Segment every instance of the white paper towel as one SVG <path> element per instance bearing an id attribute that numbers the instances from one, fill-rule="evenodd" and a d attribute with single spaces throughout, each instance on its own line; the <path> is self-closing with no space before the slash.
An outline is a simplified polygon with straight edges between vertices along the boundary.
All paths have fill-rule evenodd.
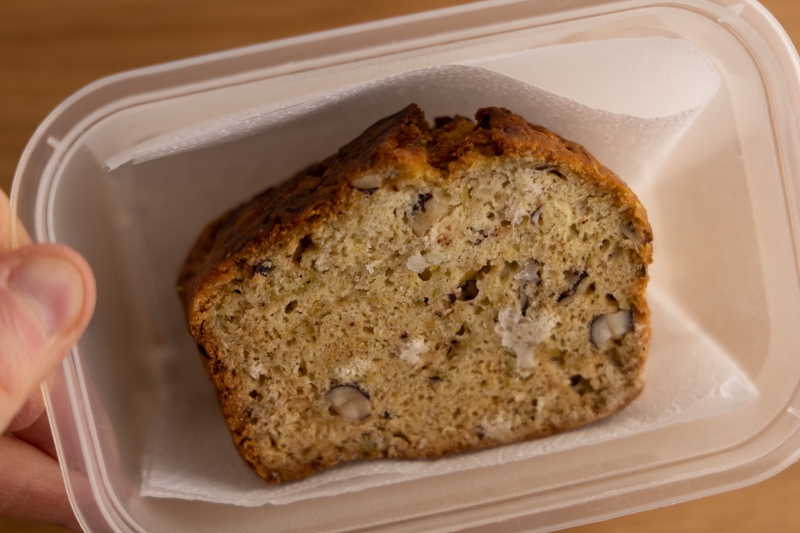
<path id="1" fill-rule="evenodd" d="M 139 230 L 145 235 L 140 253 L 146 257 L 156 246 L 146 238 L 153 235 L 161 252 L 150 263 L 157 287 L 146 306 L 158 317 L 153 323 L 166 325 L 164 335 L 168 340 L 184 321 L 172 292 L 172 276 L 158 277 L 176 271 L 183 258 L 183 243 L 192 241 L 210 213 L 229 207 L 232 198 L 210 192 L 222 169 L 237 198 L 243 199 L 336 149 L 374 121 L 414 101 L 430 116 L 473 113 L 476 108 L 493 104 L 506 107 L 585 146 L 636 189 L 643 187 L 678 139 L 719 88 L 719 76 L 702 53 L 682 41 L 657 38 L 580 43 L 412 71 L 316 98 L 308 103 L 279 108 L 250 109 L 156 138 L 107 160 L 107 167 L 118 179 L 120 193 L 130 205 L 138 193 L 144 205 L 153 200 L 150 192 L 176 191 L 165 196 L 172 211 L 151 210 Z M 277 486 L 267 485 L 253 474 L 238 455 L 190 339 L 160 345 L 151 353 L 159 377 L 158 406 L 149 437 L 141 491 L 143 496 L 193 499 L 240 505 L 282 504 L 522 459 L 624 437 L 661 426 L 715 415 L 738 407 L 754 397 L 756 391 L 719 346 L 694 326 L 666 296 L 650 291 L 653 314 L 653 341 L 644 394 L 620 414 L 584 428 L 540 440 L 430 461 L 377 461 L 345 465 L 300 481 Z M 174 227 L 181 200 L 194 208 L 190 221 L 166 236 L 162 227 Z M 266 162 L 274 175 L 230 179 Z M 196 185 L 188 192 L 184 182 L 172 186 L 166 178 L 180 172 L 191 176 Z"/>
<path id="2" fill-rule="evenodd" d="M 302 104 L 283 106 L 273 103 L 263 108 L 249 109 L 156 137 L 108 159 L 105 164 L 112 171 L 127 163 L 139 164 L 160 158 L 231 142 L 271 129 L 277 129 L 299 117 L 317 115 L 314 127 L 319 128 L 324 120 L 348 135 L 337 142 L 341 144 L 360 133 L 366 126 L 412 102 L 419 104 L 429 117 L 459 114 L 471 117 L 476 108 L 490 106 L 508 107 L 531 122 L 547 127 L 556 133 L 584 146 L 632 187 L 649 177 L 698 114 L 718 91 L 721 79 L 710 61 L 699 49 L 681 40 L 662 38 L 641 38 L 566 44 L 500 56 L 415 70 L 322 95 Z"/>

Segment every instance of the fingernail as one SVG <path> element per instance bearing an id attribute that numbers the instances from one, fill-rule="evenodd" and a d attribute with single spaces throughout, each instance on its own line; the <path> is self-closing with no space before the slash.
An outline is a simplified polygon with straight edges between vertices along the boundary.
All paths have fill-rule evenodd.
<path id="1" fill-rule="evenodd" d="M 84 289 L 81 274 L 73 264 L 60 257 L 50 256 L 28 256 L 14 268 L 9 277 L 9 285 L 26 298 L 39 315 L 46 332 L 50 337 L 59 334 L 77 321 L 83 306 Z"/>

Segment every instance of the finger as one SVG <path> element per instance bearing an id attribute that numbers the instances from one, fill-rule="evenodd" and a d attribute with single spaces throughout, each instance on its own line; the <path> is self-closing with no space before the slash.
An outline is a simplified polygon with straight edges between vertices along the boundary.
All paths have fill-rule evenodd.
<path id="1" fill-rule="evenodd" d="M 44 413 L 45 409 L 44 401 L 40 389 L 37 389 L 23 404 L 17 412 L 6 429 L 9 432 L 14 433 L 29 427 L 37 422 Z"/>
<path id="2" fill-rule="evenodd" d="M 0 428 L 5 428 L 35 390 L 76 342 L 88 323 L 95 304 L 95 283 L 90 267 L 79 254 L 63 246 L 40 244 L 31 245 L 16 251 L 0 255 Z"/>
<path id="3" fill-rule="evenodd" d="M 15 218 L 12 219 L 10 206 L 8 197 L 0 190 L 0 253 L 12 250 L 14 242 L 18 247 L 30 244 L 31 240 L 21 223 Z"/>
<path id="4" fill-rule="evenodd" d="M 38 389 L 23 405 L 9 425 L 7 431 L 19 439 L 28 443 L 56 459 L 57 455 L 48 416 L 45 410 L 44 401 L 40 389 Z"/>
<path id="5" fill-rule="evenodd" d="M 16 414 L 9 425 L 7 431 L 22 440 L 38 448 L 53 457 L 57 457 L 48 417 L 45 410 L 44 399 L 41 392 L 41 388 L 37 388 L 32 396 L 27 400 Z"/>
<path id="6" fill-rule="evenodd" d="M 53 443 L 49 423 L 45 415 L 44 402 L 41 393 L 37 390 L 23 405 L 9 426 L 8 431 L 12 432 L 22 432 L 25 434 L 17 436 L 32 443 L 50 455 L 55 456 Z M 30 244 L 30 239 L 24 228 L 16 219 L 12 217 L 8 197 L 0 191 L 0 252 L 12 251 L 12 244 L 19 246 Z M 12 239 L 12 232 L 16 232 L 16 239 Z"/>
<path id="7" fill-rule="evenodd" d="M 21 440 L 11 436 L 1 436 L 0 441 L 0 480 L 0 516 L 7 516 L 56 524 L 79 531 L 80 527 L 71 509 L 59 465 L 55 459 Z"/>

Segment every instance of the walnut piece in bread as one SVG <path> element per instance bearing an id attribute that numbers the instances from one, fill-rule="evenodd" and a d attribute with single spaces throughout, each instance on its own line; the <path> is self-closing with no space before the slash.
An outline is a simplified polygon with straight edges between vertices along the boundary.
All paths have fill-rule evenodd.
<path id="1" fill-rule="evenodd" d="M 438 119 L 432 128 L 417 105 L 412 105 L 376 123 L 336 154 L 222 216 L 205 229 L 185 263 L 178 282 L 192 334 L 197 341 L 234 440 L 244 459 L 269 483 L 297 479 L 348 460 L 376 458 L 430 458 L 543 436 L 585 424 L 619 411 L 640 393 L 650 334 L 649 312 L 645 296 L 652 237 L 644 207 L 623 182 L 584 149 L 502 108 L 480 109 L 474 122 L 462 117 Z"/>

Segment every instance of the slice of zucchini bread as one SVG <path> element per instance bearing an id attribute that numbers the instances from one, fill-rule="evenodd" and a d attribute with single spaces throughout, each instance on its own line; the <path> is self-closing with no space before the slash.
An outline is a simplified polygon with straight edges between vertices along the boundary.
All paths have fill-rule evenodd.
<path id="1" fill-rule="evenodd" d="M 178 281 L 191 333 L 197 341 L 232 435 L 244 459 L 269 483 L 303 477 L 348 460 L 374 458 L 429 458 L 538 437 L 582 425 L 621 410 L 640 393 L 650 334 L 649 312 L 645 296 L 652 237 L 644 207 L 626 185 L 582 148 L 502 108 L 480 109 L 474 121 L 461 117 L 439 119 L 430 127 L 419 107 L 412 105 L 378 122 L 332 156 L 225 214 L 207 227 L 188 256 Z"/>

